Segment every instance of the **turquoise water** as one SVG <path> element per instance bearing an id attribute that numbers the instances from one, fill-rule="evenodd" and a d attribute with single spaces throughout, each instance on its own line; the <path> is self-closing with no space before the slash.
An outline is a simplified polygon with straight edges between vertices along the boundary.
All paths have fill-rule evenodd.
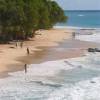
<path id="1" fill-rule="evenodd" d="M 87 27 L 96 28 L 100 28 L 100 11 L 65 11 L 65 15 L 68 16 L 68 20 L 64 23 L 59 23 L 56 25 L 61 26 L 65 26 L 80 27 Z"/>

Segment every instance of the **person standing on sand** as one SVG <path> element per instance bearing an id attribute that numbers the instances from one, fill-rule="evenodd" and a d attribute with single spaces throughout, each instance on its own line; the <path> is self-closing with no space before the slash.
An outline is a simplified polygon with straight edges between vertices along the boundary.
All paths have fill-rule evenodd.
<path id="1" fill-rule="evenodd" d="M 25 75 L 27 72 L 27 64 L 24 65 Z"/>
<path id="2" fill-rule="evenodd" d="M 30 51 L 28 47 L 27 48 L 27 53 L 29 56 L 30 52 Z"/>

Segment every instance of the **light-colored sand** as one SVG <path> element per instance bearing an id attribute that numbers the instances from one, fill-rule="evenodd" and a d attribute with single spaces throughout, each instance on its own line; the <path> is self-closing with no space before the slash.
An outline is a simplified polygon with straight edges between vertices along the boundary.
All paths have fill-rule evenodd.
<path id="1" fill-rule="evenodd" d="M 35 35 L 37 36 L 29 41 L 25 41 L 23 45 L 23 48 L 19 47 L 21 46 L 16 47 L 15 44 L 15 43 L 7 45 L 0 45 L 0 73 L 6 72 L 11 68 L 7 67 L 12 64 L 13 65 L 21 64 L 23 63 L 15 59 L 23 56 L 27 56 L 27 52 L 26 50 L 27 46 L 29 48 L 31 53 L 35 53 L 33 51 L 39 50 L 35 48 L 38 46 L 56 46 L 59 44 L 56 42 L 59 42 L 63 40 L 71 37 L 71 34 L 72 30 L 60 29 L 52 29 L 50 30 L 42 30 L 37 32 L 38 35 Z M 15 48 L 12 48 L 13 47 Z"/>

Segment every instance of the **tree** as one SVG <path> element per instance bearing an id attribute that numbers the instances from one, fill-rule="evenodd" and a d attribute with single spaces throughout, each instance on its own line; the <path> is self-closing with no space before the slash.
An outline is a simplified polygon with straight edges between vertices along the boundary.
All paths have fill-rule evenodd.
<path id="1" fill-rule="evenodd" d="M 57 23 L 59 22 L 63 22 L 66 21 L 67 18 L 64 14 L 64 10 L 63 12 L 62 8 L 60 8 L 58 4 L 54 1 L 49 1 L 48 6 L 48 7 L 50 14 L 50 19 L 52 26 Z"/>
<path id="2" fill-rule="evenodd" d="M 41 29 L 46 29 L 50 28 L 55 24 L 58 22 L 61 22 L 66 20 L 66 18 L 63 11 L 55 1 L 47 0 L 0 0 L 0 39 L 6 41 L 17 39 L 28 39 L 30 37 L 34 36 L 36 30 Z"/>

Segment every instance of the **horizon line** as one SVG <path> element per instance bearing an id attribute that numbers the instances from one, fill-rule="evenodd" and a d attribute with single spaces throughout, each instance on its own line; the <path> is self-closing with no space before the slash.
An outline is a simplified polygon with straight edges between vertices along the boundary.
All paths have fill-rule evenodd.
<path id="1" fill-rule="evenodd" d="M 100 10 L 65 10 L 64 8 L 64 11 L 100 11 Z"/>

